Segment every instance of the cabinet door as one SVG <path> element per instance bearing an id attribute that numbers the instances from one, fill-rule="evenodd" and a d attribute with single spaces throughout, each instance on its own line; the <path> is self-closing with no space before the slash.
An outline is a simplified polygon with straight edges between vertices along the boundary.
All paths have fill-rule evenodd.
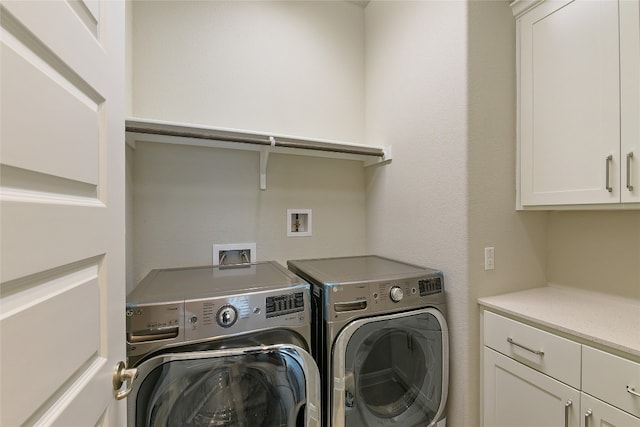
<path id="1" fill-rule="evenodd" d="M 620 2 L 620 48 L 621 108 L 621 181 L 620 185 L 622 202 L 640 202 L 640 2 L 636 0 L 625 0 Z"/>
<path id="2" fill-rule="evenodd" d="M 584 393 L 581 393 L 581 410 L 582 414 L 580 424 L 581 427 L 640 427 L 640 419 L 606 403 L 592 397 Z"/>
<path id="3" fill-rule="evenodd" d="M 618 1 L 563 0 L 545 2 L 520 18 L 520 145 L 521 205 L 594 204 L 620 202 L 620 84 Z"/>
<path id="4" fill-rule="evenodd" d="M 579 427 L 579 410 L 580 394 L 577 390 L 519 363 L 512 359 L 485 347 L 484 352 L 484 427 L 538 427 L 542 426 L 551 427 Z"/>

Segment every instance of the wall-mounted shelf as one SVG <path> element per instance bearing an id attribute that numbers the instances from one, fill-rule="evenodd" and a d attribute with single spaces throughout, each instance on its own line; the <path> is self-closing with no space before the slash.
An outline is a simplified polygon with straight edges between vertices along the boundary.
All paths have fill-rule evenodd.
<path id="1" fill-rule="evenodd" d="M 389 162 L 391 158 L 391 147 L 379 147 L 322 140 L 316 140 L 282 135 L 261 133 L 241 130 L 217 128 L 207 126 L 139 118 L 130 118 L 125 121 L 126 129 L 126 142 L 135 148 L 135 141 L 201 146 L 216 148 L 256 151 L 260 153 L 260 186 L 262 190 L 266 189 L 266 171 L 269 153 L 276 153 L 356 160 L 360 160 L 367 166 Z"/>

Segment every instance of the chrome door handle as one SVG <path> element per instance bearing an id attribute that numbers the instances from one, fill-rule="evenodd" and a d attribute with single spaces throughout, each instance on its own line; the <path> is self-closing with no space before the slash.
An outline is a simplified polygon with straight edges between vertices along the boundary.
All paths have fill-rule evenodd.
<path id="1" fill-rule="evenodd" d="M 521 348 L 530 352 L 536 355 L 543 356 L 544 356 L 544 351 L 540 350 L 535 350 L 523 345 L 516 342 L 510 337 L 508 337 L 507 340 L 508 343 Z"/>
<path id="2" fill-rule="evenodd" d="M 627 385 L 626 387 L 626 391 L 631 394 L 637 397 L 640 397 L 640 393 L 636 392 L 634 387 Z"/>
<path id="3" fill-rule="evenodd" d="M 592 415 L 592 411 L 591 409 L 587 409 L 584 416 L 584 427 L 588 427 L 588 423 L 589 419 Z"/>
<path id="4" fill-rule="evenodd" d="M 626 186 L 628 190 L 629 191 L 633 191 L 634 187 L 631 183 L 631 161 L 633 157 L 633 152 L 629 152 L 626 157 Z"/>
<path id="5" fill-rule="evenodd" d="M 613 155 L 610 155 L 606 157 L 606 173 L 605 171 L 606 177 L 606 189 L 608 192 L 612 192 L 612 188 L 610 185 L 610 166 L 613 159 Z"/>
<path id="6" fill-rule="evenodd" d="M 113 375 L 113 387 L 115 392 L 115 396 L 116 400 L 121 400 L 127 397 L 131 393 L 134 381 L 138 374 L 138 370 L 136 368 L 128 369 L 123 361 L 119 361 L 114 370 Z M 122 386 L 126 380 L 129 380 L 129 384 L 127 388 L 123 391 L 119 391 Z"/>
<path id="7" fill-rule="evenodd" d="M 568 399 L 565 405 L 565 427 L 568 427 L 569 409 L 572 405 L 573 403 L 571 399 Z"/>

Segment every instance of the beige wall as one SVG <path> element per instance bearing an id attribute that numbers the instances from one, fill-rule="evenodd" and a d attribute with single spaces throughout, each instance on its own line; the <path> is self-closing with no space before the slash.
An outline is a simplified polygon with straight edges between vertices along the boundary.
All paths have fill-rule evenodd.
<path id="1" fill-rule="evenodd" d="M 548 235 L 548 282 L 555 284 L 580 288 L 592 291 L 604 292 L 620 296 L 640 299 L 640 211 L 613 212 L 592 211 L 588 212 L 550 212 Z"/>
<path id="2" fill-rule="evenodd" d="M 147 143 L 137 143 L 133 166 L 133 198 L 134 284 L 142 279 L 149 269 L 212 264 L 212 244 L 257 242 L 258 260 L 275 260 L 285 265 L 287 259 L 327 256 L 339 256 L 365 253 L 365 225 L 364 174 L 362 162 L 272 154 L 269 159 L 267 191 L 258 189 L 258 154 L 253 152 Z M 286 212 L 287 208 L 313 209 L 313 235 L 309 237 L 286 237 Z"/>
<path id="3" fill-rule="evenodd" d="M 348 2 L 336 1 L 182 1 L 137 1 L 133 3 L 133 114 L 142 117 L 272 133 L 359 143 L 363 143 L 364 50 L 363 46 L 364 20 L 362 8 Z"/>
<path id="4" fill-rule="evenodd" d="M 367 170 L 367 247 L 370 252 L 444 270 L 450 335 L 451 367 L 447 426 L 464 426 L 477 424 L 468 411 L 470 393 L 466 367 L 477 362 L 471 360 L 468 345 L 468 330 L 472 322 L 468 315 L 468 294 L 467 153 L 467 31 L 466 27 L 467 5 L 463 2 L 371 2 L 366 9 L 366 78 L 367 96 L 366 135 L 369 142 L 393 147 L 394 159 L 391 165 Z"/>
<path id="5" fill-rule="evenodd" d="M 468 145 L 468 223 L 469 235 L 468 284 L 469 312 L 468 343 L 470 364 L 465 368 L 468 388 L 467 402 L 469 414 L 469 425 L 477 425 L 479 417 L 480 363 L 480 338 L 479 311 L 476 300 L 481 297 L 546 285 L 548 212 L 517 212 L 515 179 L 516 147 L 515 24 L 508 2 L 483 1 L 471 1 L 469 5 L 468 26 L 469 122 Z M 484 247 L 495 247 L 495 270 L 484 270 Z"/>
<path id="6" fill-rule="evenodd" d="M 139 117 L 358 143 L 363 141 L 364 100 L 364 9 L 348 2 L 138 1 L 132 5 L 132 114 Z M 291 258 L 359 254 L 365 251 L 364 171 L 362 162 L 270 154 L 267 172 L 267 190 L 258 190 L 258 153 L 252 152 L 137 143 L 128 169 L 133 179 L 129 260 L 129 290 L 152 268 L 205 264 L 212 262 L 211 244 L 257 242 L 258 260 L 275 260 L 284 263 Z M 313 209 L 313 237 L 286 238 L 286 208 Z"/>
<path id="7" fill-rule="evenodd" d="M 370 3 L 366 10 L 367 50 L 367 97 L 366 136 L 370 142 L 393 145 L 394 160 L 391 166 L 367 171 L 367 226 L 368 250 L 443 269 L 446 276 L 451 345 L 451 372 L 448 426 L 476 426 L 479 415 L 479 313 L 476 301 L 478 297 L 545 285 L 547 212 L 515 212 L 515 110 L 514 21 L 507 2 L 398 2 Z M 496 269 L 484 271 L 484 249 L 487 245 L 495 247 Z"/>

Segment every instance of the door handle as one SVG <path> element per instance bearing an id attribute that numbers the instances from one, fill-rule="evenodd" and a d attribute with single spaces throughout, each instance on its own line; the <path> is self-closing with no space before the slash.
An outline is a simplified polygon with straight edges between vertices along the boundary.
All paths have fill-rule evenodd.
<path id="1" fill-rule="evenodd" d="M 540 356 L 544 356 L 544 351 L 542 350 L 536 350 L 516 342 L 510 337 L 508 337 L 507 340 L 508 343 L 520 348 L 521 348 L 534 354 Z"/>
<path id="2" fill-rule="evenodd" d="M 633 191 L 634 187 L 631 183 L 631 161 L 633 157 L 633 152 L 629 152 L 626 157 L 626 186 L 628 190 L 629 191 Z"/>
<path id="3" fill-rule="evenodd" d="M 119 361 L 114 370 L 113 375 L 113 387 L 115 392 L 115 396 L 116 400 L 121 400 L 127 397 L 131 393 L 134 381 L 138 374 L 138 370 L 134 368 L 127 369 L 125 364 L 123 361 Z M 130 383 L 124 391 L 119 391 L 122 386 L 127 379 Z"/>
<path id="4" fill-rule="evenodd" d="M 640 397 L 640 393 L 636 392 L 634 387 L 627 385 L 626 387 L 626 391 L 631 394 L 637 397 Z"/>
<path id="5" fill-rule="evenodd" d="M 573 403 L 571 399 L 568 399 L 565 405 L 565 411 L 564 415 L 565 419 L 565 427 L 568 427 L 569 409 L 572 405 Z"/>
<path id="6" fill-rule="evenodd" d="M 589 420 L 593 413 L 591 409 L 590 408 L 585 412 L 584 417 L 584 427 L 588 427 Z"/>
<path id="7" fill-rule="evenodd" d="M 610 184 L 610 166 L 613 159 L 613 155 L 610 155 L 606 157 L 606 173 L 605 171 L 606 179 L 606 189 L 608 192 L 612 192 L 612 188 Z"/>

